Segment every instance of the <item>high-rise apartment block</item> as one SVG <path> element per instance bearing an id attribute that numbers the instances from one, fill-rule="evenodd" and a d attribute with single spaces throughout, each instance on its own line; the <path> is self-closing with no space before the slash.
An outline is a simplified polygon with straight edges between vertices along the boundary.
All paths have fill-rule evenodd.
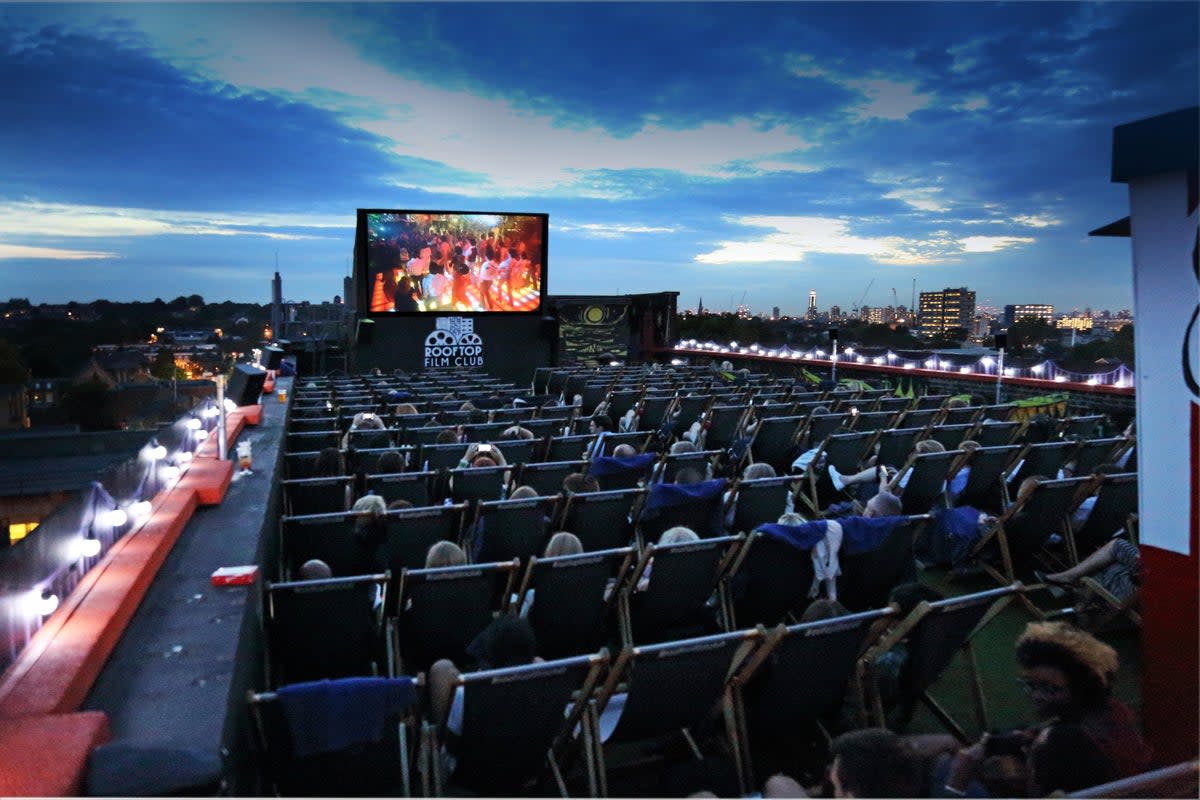
<path id="1" fill-rule="evenodd" d="M 1032 317 L 1043 320 L 1049 325 L 1054 325 L 1054 306 L 1047 304 L 1009 304 L 1004 307 L 1004 322 L 1006 326 L 1011 326 L 1027 317 Z"/>
<path id="2" fill-rule="evenodd" d="M 809 294 L 807 312 L 806 316 L 810 319 L 816 318 L 817 313 L 817 309 L 816 290 L 810 290 Z"/>
<path id="3" fill-rule="evenodd" d="M 956 328 L 971 329 L 975 313 L 976 293 L 964 287 L 958 287 L 935 292 L 921 292 L 919 303 L 920 330 L 922 334 L 932 336 Z"/>

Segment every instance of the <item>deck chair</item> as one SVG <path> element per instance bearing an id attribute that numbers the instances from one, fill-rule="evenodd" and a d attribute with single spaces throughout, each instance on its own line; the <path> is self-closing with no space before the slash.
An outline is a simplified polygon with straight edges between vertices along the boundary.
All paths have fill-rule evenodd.
<path id="1" fill-rule="evenodd" d="M 753 407 L 753 415 L 760 420 L 796 415 L 796 403 L 783 400 L 781 395 L 769 400 L 763 400 L 761 395 L 755 399 L 760 401 Z"/>
<path id="2" fill-rule="evenodd" d="M 352 484 L 354 478 L 347 477 L 313 478 L 280 481 L 284 496 L 284 508 L 286 516 L 296 516 L 342 512 L 347 510 L 347 490 Z"/>
<path id="3" fill-rule="evenodd" d="M 757 786 L 753 753 L 794 742 L 798 731 L 803 731 L 807 723 L 819 723 L 837 711 L 843 700 L 847 687 L 855 683 L 859 655 L 868 643 L 871 629 L 876 622 L 893 614 L 893 608 L 884 608 L 822 621 L 778 627 L 768 633 L 768 642 L 743 664 L 731 681 L 736 720 L 743 749 L 741 759 L 748 768 L 749 786 Z"/>
<path id="4" fill-rule="evenodd" d="M 1095 550 L 1127 525 L 1130 515 L 1135 514 L 1138 508 L 1138 494 L 1137 473 L 1097 475 L 1071 506 L 1072 515 L 1086 497 L 1094 494 L 1096 499 L 1084 523 L 1071 532 L 1076 553 L 1081 557 Z"/>
<path id="5" fill-rule="evenodd" d="M 389 616 L 398 616 L 398 661 L 406 672 L 426 671 L 434 661 L 445 657 L 459 664 L 467 663 L 467 646 L 507 604 L 519 563 L 515 560 L 510 562 L 403 571 L 399 574 L 395 605 L 389 607 Z"/>
<path id="6" fill-rule="evenodd" d="M 970 467 L 965 486 L 954 501 L 955 506 L 970 506 L 995 514 L 1002 513 L 1005 501 L 1005 476 L 1009 468 L 1017 459 L 1022 449 L 1018 444 L 998 447 L 977 448 L 970 458 Z"/>
<path id="7" fill-rule="evenodd" d="M 511 474 L 514 467 L 498 465 L 489 467 L 471 467 L 448 470 L 449 486 L 448 496 L 456 502 L 471 501 L 486 501 L 499 500 L 507 489 Z"/>
<path id="8" fill-rule="evenodd" d="M 917 427 L 906 427 L 904 428 L 893 428 L 881 431 L 875 441 L 874 447 L 876 458 L 876 463 L 886 465 L 902 465 L 912 451 L 915 444 L 924 434 L 925 429 Z"/>
<path id="9" fill-rule="evenodd" d="M 1111 462 L 1116 462 L 1133 443 L 1124 437 L 1113 437 L 1109 438 L 1082 440 L 1072 457 L 1073 465 L 1072 475 L 1076 476 L 1091 475 L 1100 464 Z"/>
<path id="10" fill-rule="evenodd" d="M 541 495 L 549 495 L 562 492 L 563 481 L 569 475 L 577 472 L 581 473 L 586 472 L 588 463 L 581 459 L 576 460 L 545 462 L 528 462 L 521 465 L 516 482 L 520 485 L 528 485 Z"/>
<path id="11" fill-rule="evenodd" d="M 893 426 L 898 416 L 897 412 L 889 411 L 870 411 L 852 415 L 852 430 L 856 432 L 876 432 Z"/>
<path id="12" fill-rule="evenodd" d="M 723 616 L 728 627 L 735 628 L 758 624 L 773 626 L 792 613 L 800 613 L 809 603 L 808 594 L 813 578 L 813 565 L 809 550 L 799 549 L 757 529 L 749 535 L 722 580 L 721 599 L 724 607 Z"/>
<path id="13" fill-rule="evenodd" d="M 1011 494 L 1027 476 L 1039 475 L 1054 479 L 1066 463 L 1070 454 L 1078 445 L 1073 441 L 1054 441 L 1037 444 L 1026 445 L 1017 462 L 1010 469 L 1005 478 Z"/>
<path id="14" fill-rule="evenodd" d="M 685 630 L 707 627 L 715 617 L 706 612 L 707 605 L 719 589 L 746 539 L 744 535 L 711 538 L 669 545 L 647 544 L 620 598 L 621 628 L 624 644 L 657 642 L 689 635 Z M 721 609 L 719 602 L 716 608 L 719 615 Z M 639 589 L 645 577 L 645 586 Z"/>
<path id="15" fill-rule="evenodd" d="M 751 406 L 746 404 L 734 405 L 714 405 L 708 409 L 703 425 L 702 441 L 706 449 L 724 449 L 729 447 L 741 434 L 746 421 L 751 413 Z"/>
<path id="16" fill-rule="evenodd" d="M 647 493 L 644 488 L 595 492 L 577 493 L 569 496 L 565 504 L 559 529 L 576 533 L 587 552 L 628 546 L 633 539 L 634 529 L 631 516 L 635 511 L 635 504 L 639 504 Z"/>
<path id="17" fill-rule="evenodd" d="M 419 569 L 424 567 L 429 549 L 438 542 L 443 540 L 459 543 L 464 518 L 468 509 L 467 504 L 420 507 L 390 511 L 386 513 L 387 532 L 374 555 L 377 564 L 385 567 L 397 576 L 404 569 Z"/>
<path id="18" fill-rule="evenodd" d="M 621 418 L 632 409 L 636 408 L 642 397 L 644 390 L 640 388 L 620 388 L 613 390 L 610 396 L 609 405 L 607 412 L 616 430 Z"/>
<path id="19" fill-rule="evenodd" d="M 542 443 L 534 439 L 530 440 L 522 439 L 502 439 L 497 435 L 485 441 L 502 451 L 509 465 L 526 463 L 533 460 L 535 453 Z"/>
<path id="20" fill-rule="evenodd" d="M 845 534 L 839 556 L 841 574 L 837 581 L 838 599 L 849 611 L 865 611 L 887 605 L 892 588 L 917 579 L 914 544 L 933 517 L 926 514 L 890 518 L 896 522 L 889 530 L 883 530 L 878 526 L 872 526 L 872 536 L 857 538 Z M 842 519 L 844 529 L 848 531 L 848 523 Z"/>
<path id="21" fill-rule="evenodd" d="M 689 485 L 660 483 L 651 485 L 647 491 L 646 500 L 636 521 L 636 527 L 643 542 L 657 540 L 662 533 L 672 527 L 681 526 L 689 528 L 701 537 L 720 535 L 723 531 L 723 516 L 724 494 L 729 482 L 722 478 L 718 478 Z"/>
<path id="22" fill-rule="evenodd" d="M 502 421 L 498 422 L 474 423 L 462 426 L 462 431 L 465 442 L 494 442 L 499 440 L 502 433 L 509 425 Z"/>
<path id="23" fill-rule="evenodd" d="M 850 474 L 857 472 L 863 460 L 867 455 L 878 434 L 873 431 L 855 432 L 832 434 L 822 442 L 819 453 L 812 463 L 823 463 L 825 467 L 832 465 L 840 472 Z"/>
<path id="24" fill-rule="evenodd" d="M 990 421 L 979 424 L 972 437 L 983 447 L 1005 446 L 1010 444 L 1017 439 L 1027 426 L 1024 422 L 1017 421 L 999 422 Z"/>
<path id="25" fill-rule="evenodd" d="M 629 432 L 615 432 L 606 434 L 603 440 L 602 455 L 611 456 L 615 448 L 621 444 L 628 444 L 634 447 L 639 453 L 643 452 L 648 443 L 649 435 L 643 432 L 631 431 Z"/>
<path id="26" fill-rule="evenodd" d="M 728 530 L 733 533 L 753 531 L 759 524 L 776 522 L 786 510 L 795 480 L 792 476 L 737 481 L 730 493 L 730 499 L 726 505 L 725 518 Z"/>
<path id="27" fill-rule="evenodd" d="M 723 451 L 715 450 L 697 450 L 699 451 L 675 454 L 665 453 L 661 462 L 661 468 L 656 467 L 655 482 L 672 483 L 677 479 L 679 471 L 688 468 L 695 469 L 702 477 L 707 478 L 712 472 L 714 466 L 719 462 Z"/>
<path id="28" fill-rule="evenodd" d="M 648 392 L 641 399 L 636 407 L 636 429 L 643 432 L 651 432 L 659 429 L 668 418 L 676 403 L 676 397 L 674 393 L 666 394 L 652 394 Z"/>
<path id="29" fill-rule="evenodd" d="M 1066 798 L 1192 798 L 1200 795 L 1200 761 L 1193 760 L 1066 794 Z"/>
<path id="30" fill-rule="evenodd" d="M 587 472 L 597 479 L 602 489 L 606 490 L 634 488 L 648 482 L 653 468 L 659 457 L 653 453 L 639 453 L 638 455 L 626 458 L 617 458 L 613 456 L 595 456 L 588 467 Z"/>
<path id="31" fill-rule="evenodd" d="M 848 427 L 851 421 L 851 415 L 847 413 L 833 413 L 829 414 L 813 414 L 809 416 L 804 436 L 810 443 L 813 448 L 819 445 L 839 428 L 844 426 Z"/>
<path id="32" fill-rule="evenodd" d="M 348 432 L 346 446 L 357 450 L 366 449 L 382 449 L 394 446 L 393 431 L 385 429 L 372 429 L 368 430 L 357 430 Z"/>
<path id="33" fill-rule="evenodd" d="M 594 769 L 591 757 L 593 725 L 580 723 L 609 658 L 607 652 L 501 669 L 461 674 L 455 691 L 462 691 L 461 724 L 449 747 L 456 760 L 455 772 L 448 779 L 437 769 L 434 796 L 441 796 L 445 783 L 489 796 L 509 796 L 544 793 L 543 789 L 529 786 L 544 775 L 548 766 L 561 796 L 568 796 L 560 761 L 575 744 L 571 733 L 581 727 L 588 775 L 590 796 L 604 796 L 600 777 Z M 438 738 L 431 727 L 430 752 L 439 752 Z"/>
<path id="34" fill-rule="evenodd" d="M 1079 437 L 1091 438 L 1096 436 L 1098 431 L 1102 428 L 1106 418 L 1103 414 L 1068 417 L 1060 421 L 1058 433 L 1061 437 L 1069 439 Z"/>
<path id="35" fill-rule="evenodd" d="M 383 497 L 386 503 L 401 499 L 409 501 L 416 507 L 429 505 L 431 501 L 430 484 L 435 474 L 430 471 L 402 473 L 383 473 L 367 475 L 365 484 L 366 490 Z"/>
<path id="36" fill-rule="evenodd" d="M 417 742 L 419 697 L 424 690 L 424 676 L 395 678 L 351 678 L 288 685 L 275 692 L 246 693 L 256 748 L 261 756 L 268 785 L 278 796 L 412 796 L 411 772 L 412 743 Z M 345 714 L 348 704 L 362 713 Z"/>
<path id="37" fill-rule="evenodd" d="M 1026 567 L 1031 561 L 1039 562 L 1055 572 L 1079 561 L 1070 532 L 1069 512 L 1076 504 L 1076 498 L 1092 478 L 1073 478 L 1071 479 L 1043 481 L 1026 497 L 1015 502 L 994 522 L 988 526 L 972 548 L 972 557 L 978 557 L 994 538 L 998 545 L 1001 563 L 998 567 L 985 560 L 978 561 L 984 570 L 1002 585 L 1015 581 L 1017 566 Z M 1056 534 L 1063 538 L 1066 546 L 1063 555 L 1056 555 L 1048 548 L 1051 544 L 1051 534 Z M 1026 601 L 1026 606 L 1037 615 L 1042 614 Z"/>
<path id="38" fill-rule="evenodd" d="M 539 655 L 549 660 L 592 651 L 600 646 L 605 640 L 634 557 L 634 549 L 627 547 L 566 556 L 530 558 L 518 592 L 520 612 L 527 617 L 535 632 Z"/>
<path id="39" fill-rule="evenodd" d="M 284 471 L 285 479 L 291 480 L 308 478 L 313 477 L 313 471 L 320 451 L 306 451 L 302 452 L 289 452 L 284 454 Z"/>
<path id="40" fill-rule="evenodd" d="M 967 407 L 949 408 L 944 409 L 938 425 L 949 425 L 974 424 L 983 416 L 984 406 L 965 406 Z"/>
<path id="41" fill-rule="evenodd" d="M 723 719 L 725 735 L 736 764 L 740 784 L 745 787 L 747 770 L 740 756 L 742 749 L 734 716 L 730 680 L 738 668 L 766 639 L 764 631 L 759 628 L 639 647 L 627 647 L 619 654 L 598 694 L 592 716 L 597 765 L 602 794 L 606 794 L 607 764 L 618 760 L 617 745 L 672 735 L 681 735 L 695 757 L 700 760 L 703 756 L 698 744 L 720 710 Z M 601 736 L 604 710 L 619 692 L 624 695 L 623 709 L 610 738 Z"/>
<path id="42" fill-rule="evenodd" d="M 268 686 L 275 687 L 286 684 L 332 678 L 394 674 L 385 642 L 380 600 L 385 599 L 390 575 L 385 573 L 316 580 L 277 583 L 267 582 L 264 586 L 264 623 L 267 645 L 266 673 Z"/>
<path id="43" fill-rule="evenodd" d="M 335 575 L 353 575 L 365 571 L 371 554 L 365 551 L 362 544 L 355 535 L 355 515 L 348 512 L 339 512 L 291 517 L 281 517 L 280 522 L 280 575 L 287 576 L 294 575 L 306 560 L 319 559 L 327 563 Z"/>
<path id="44" fill-rule="evenodd" d="M 328 447 L 341 448 L 341 432 L 335 429 L 321 431 L 291 432 L 285 434 L 286 452 L 295 452 L 319 451 Z"/>
<path id="45" fill-rule="evenodd" d="M 333 416 L 296 416 L 288 422 L 288 431 L 298 433 L 302 432 L 323 431 L 329 430 L 337 426 L 337 422 L 338 418 Z"/>
<path id="46" fill-rule="evenodd" d="M 939 442 L 948 450 L 955 450 L 963 440 L 970 438 L 977 426 L 973 423 L 965 423 L 952 425 L 942 424 L 936 425 L 930 429 L 927 437 Z"/>
<path id="47" fill-rule="evenodd" d="M 948 479 L 951 467 L 965 455 L 964 451 L 951 450 L 947 451 L 918 454 L 914 454 L 889 485 L 888 490 L 900 497 L 904 514 L 925 514 L 935 507 L 948 507 L 948 502 L 946 496 Z M 906 474 L 908 475 L 905 485 L 901 488 L 900 484 Z"/>
<path id="48" fill-rule="evenodd" d="M 778 474 L 786 473 L 795 457 L 796 444 L 807 421 L 807 417 L 797 415 L 765 418 L 760 418 L 754 440 L 750 450 L 753 462 L 762 462 L 770 464 Z"/>
<path id="49" fill-rule="evenodd" d="M 590 447 L 594 442 L 595 436 L 585 433 L 566 436 L 551 436 L 547 443 L 542 460 L 551 461 L 577 460 L 583 458 L 590 453 Z"/>
<path id="50" fill-rule="evenodd" d="M 959 651 L 964 651 L 976 719 L 980 731 L 989 730 L 987 710 L 972 645 L 973 638 L 1016 597 L 1022 596 L 1022 584 L 1015 583 L 1008 586 L 931 603 L 925 600 L 869 649 L 863 660 L 866 671 L 865 687 L 874 724 L 883 727 L 887 724 L 877 688 L 874 666 L 879 657 L 905 638 L 908 642 L 909 658 L 900 676 L 898 714 L 893 727 L 900 732 L 904 730 L 918 702 L 924 703 L 939 721 L 964 744 L 973 741 L 958 721 L 930 695 L 930 690 L 950 665 Z"/>
<path id="51" fill-rule="evenodd" d="M 469 528 L 473 540 L 465 543 L 473 561 L 480 562 L 506 561 L 515 558 L 525 562 L 531 557 L 542 552 L 547 539 L 550 522 L 557 518 L 559 495 L 549 495 L 540 497 L 482 502 L 478 503 L 473 521 Z"/>
<path id="52" fill-rule="evenodd" d="M 941 410 L 936 408 L 913 408 L 905 411 L 897 420 L 895 425 L 907 428 L 920 428 L 924 429 L 933 424 L 935 419 L 941 415 Z"/>
<path id="53" fill-rule="evenodd" d="M 420 443 L 417 449 L 414 464 L 423 470 L 434 472 L 443 469 L 452 469 L 457 468 L 467 449 L 467 445 L 460 443 L 450 443 L 438 444 L 431 442 Z"/>

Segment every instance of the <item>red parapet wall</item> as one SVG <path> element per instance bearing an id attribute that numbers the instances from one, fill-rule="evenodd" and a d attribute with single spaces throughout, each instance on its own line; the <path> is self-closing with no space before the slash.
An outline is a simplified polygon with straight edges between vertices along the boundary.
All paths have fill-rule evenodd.
<path id="1" fill-rule="evenodd" d="M 68 797 L 81 796 L 83 792 L 83 779 L 89 754 L 96 747 L 108 741 L 111 735 L 107 718 L 103 712 L 84 712 L 30 716 L 0 720 L 0 780 L 0 797 Z"/>

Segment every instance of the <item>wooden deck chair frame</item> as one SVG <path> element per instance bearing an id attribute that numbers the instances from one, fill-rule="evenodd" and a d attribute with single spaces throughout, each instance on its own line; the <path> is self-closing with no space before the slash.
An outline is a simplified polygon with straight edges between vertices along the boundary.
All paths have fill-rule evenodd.
<path id="1" fill-rule="evenodd" d="M 1073 524 L 1070 533 L 1077 560 L 1081 552 L 1089 553 L 1112 537 L 1120 528 L 1111 527 L 1116 516 L 1127 530 L 1130 517 L 1136 515 L 1138 499 L 1138 477 L 1136 472 L 1092 475 L 1090 480 L 1081 487 L 1069 512 L 1072 516 L 1086 498 L 1095 494 L 1096 502 L 1084 523 L 1076 529 Z M 1108 528 L 1098 530 L 1106 521 Z M 1121 502 L 1123 494 L 1125 502 Z"/>
<path id="2" fill-rule="evenodd" d="M 585 761 L 590 797 L 604 797 L 603 780 L 596 767 L 593 742 L 595 727 L 585 716 L 609 661 L 607 649 L 596 653 L 508 668 L 473 672 L 460 675 L 454 687 L 464 687 L 464 732 L 468 724 L 466 714 L 466 695 L 472 684 L 518 685 L 525 681 L 535 681 L 541 676 L 556 677 L 571 669 L 586 668 L 579 686 L 568 697 L 569 707 L 565 714 L 561 714 L 562 722 L 553 735 L 546 751 L 546 761 L 561 796 L 569 797 L 565 780 L 566 764 L 560 765 L 573 746 L 573 734 L 578 728 L 581 740 L 577 748 Z M 440 750 L 440 732 L 436 726 L 428 725 L 423 733 L 428 741 L 426 749 L 435 756 L 436 765 L 433 769 L 433 796 L 441 798 L 448 782 L 441 759 L 436 757 Z"/>
<path id="3" fill-rule="evenodd" d="M 599 615 L 602 620 L 612 618 L 618 607 L 621 595 L 625 592 L 636 554 L 632 546 L 563 556 L 530 558 L 521 578 L 517 595 L 516 609 L 522 609 L 529 591 L 536 588 L 534 584 L 538 573 L 547 570 L 553 572 L 559 569 L 566 571 L 579 567 L 590 566 L 606 562 L 615 566 L 612 577 L 613 582 L 607 589 L 607 596 L 603 596 Z M 538 608 L 536 593 L 531 614 Z M 542 599 L 545 608 L 546 597 L 543 592 Z"/>
<path id="4" fill-rule="evenodd" d="M 896 466 L 902 464 L 912 451 L 917 441 L 922 439 L 926 429 L 921 427 L 905 427 L 901 428 L 892 428 L 880 431 L 873 444 L 871 449 L 876 453 L 876 464 Z"/>
<path id="5" fill-rule="evenodd" d="M 1034 444 L 1026 444 L 1019 455 L 1010 466 L 1005 475 L 1006 493 L 1010 484 L 1031 475 L 1042 475 L 1053 480 L 1067 462 L 1078 445 L 1074 442 L 1062 441 L 1053 441 Z M 1010 498 L 1006 495 L 1006 502 L 1010 502 Z"/>
<path id="6" fill-rule="evenodd" d="M 488 605 L 488 614 L 493 618 L 498 614 L 505 613 L 521 563 L 515 559 L 510 562 L 500 562 L 488 564 L 470 564 L 461 566 L 416 570 L 402 570 L 396 581 L 395 601 L 392 605 L 384 607 L 388 616 L 397 618 L 397 630 L 396 645 L 392 658 L 399 671 L 406 671 L 403 658 L 405 644 L 402 640 L 404 633 L 401 629 L 407 610 L 406 606 L 412 584 L 417 581 L 440 584 L 445 584 L 456 579 L 466 580 L 490 573 L 504 576 L 503 587 L 490 593 L 495 597 Z M 475 631 L 464 637 L 464 646 L 480 631 Z M 486 627 L 486 623 L 479 628 Z"/>
<path id="7" fill-rule="evenodd" d="M 721 596 L 727 578 L 738 561 L 738 553 L 748 540 L 744 533 L 733 536 L 712 537 L 695 541 L 662 546 L 652 543 L 646 544 L 624 584 L 623 591 L 618 601 L 621 639 L 624 646 L 634 646 L 632 603 L 638 585 L 656 554 L 685 554 L 702 551 L 714 553 L 720 550 L 725 551 L 718 556 L 709 585 L 709 596 L 716 595 L 718 599 L 718 618 L 723 630 L 731 630 L 728 621 L 724 616 L 725 604 Z M 652 580 L 646 591 L 656 590 Z M 658 587 L 659 592 L 668 592 Z M 659 587 L 663 585 L 660 579 Z"/>
<path id="8" fill-rule="evenodd" d="M 751 461 L 768 463 L 780 474 L 787 472 L 795 456 L 795 448 L 807 423 L 807 416 L 776 417 L 760 419 L 755 429 L 755 436 L 750 451 Z"/>
<path id="9" fill-rule="evenodd" d="M 760 626 L 752 629 L 638 647 L 624 647 L 615 660 L 602 686 L 598 689 L 595 702 L 591 709 L 590 720 L 593 727 L 594 759 L 602 797 L 607 795 L 607 771 L 604 745 L 600 740 L 598 721 L 610 699 L 621 689 L 629 690 L 628 679 L 632 667 L 636 667 L 638 659 L 668 659 L 720 648 L 737 643 L 728 664 L 719 694 L 711 705 L 691 717 L 705 723 L 721 711 L 726 736 L 733 754 L 740 787 L 748 790 L 748 771 L 741 758 L 742 748 L 738 735 L 731 683 L 733 676 L 768 640 L 764 627 Z M 678 729 L 695 757 L 701 759 L 703 755 L 690 729 L 684 726 Z M 620 731 L 633 706 L 627 699 L 625 710 L 614 734 Z M 670 734 L 675 729 L 664 727 L 650 736 Z M 695 702 L 679 704 L 679 710 L 696 709 Z M 680 680 L 679 687 L 694 686 L 695 680 Z"/>
<path id="10" fill-rule="evenodd" d="M 1187 798 L 1196 797 L 1200 788 L 1200 760 L 1192 760 L 1062 795 L 1067 798 L 1162 798 L 1166 797 Z"/>
<path id="11" fill-rule="evenodd" d="M 425 673 L 420 673 L 413 678 L 419 701 L 396 721 L 399 766 L 401 781 L 401 797 L 413 797 L 412 774 L 412 759 L 414 747 L 420 744 L 419 719 L 420 698 L 427 692 Z M 253 741 L 257 751 L 263 759 L 268 779 L 278 795 L 280 787 L 274 776 L 279 766 L 271 754 L 279 745 L 273 745 L 269 728 L 274 726 L 266 720 L 265 707 L 278 702 L 278 695 L 275 691 L 259 692 L 247 690 L 247 707 L 252 721 Z M 430 796 L 430 774 L 421 769 L 421 796 Z"/>
<path id="12" fill-rule="evenodd" d="M 754 773 L 752 749 L 748 719 L 750 712 L 745 696 L 745 687 L 752 677 L 785 685 L 785 689 L 775 689 L 774 696 L 791 705 L 777 712 L 789 714 L 789 725 L 806 718 L 796 714 L 796 704 L 811 706 L 824 700 L 828 707 L 841 702 L 841 696 L 833 687 L 842 682 L 863 699 L 860 656 L 875 641 L 871 631 L 877 621 L 895 615 L 893 606 L 815 622 L 776 626 L 768 631 L 764 643 L 741 666 L 731 680 L 732 696 L 739 741 L 742 747 L 741 759 L 746 769 L 746 780 L 749 787 L 759 785 Z M 834 639 L 839 647 L 836 655 L 811 653 L 814 642 L 824 643 L 822 639 Z M 828 744 L 833 740 L 816 713 L 806 717 L 816 721 Z M 813 667 L 820 664 L 817 677 L 823 685 L 815 691 L 811 685 Z M 778 655 L 768 672 L 761 671 L 768 659 Z M 802 683 L 801 695 L 794 691 L 796 683 Z M 796 642 L 796 647 L 788 647 L 789 642 Z M 772 694 L 772 686 L 763 690 Z"/>
<path id="13" fill-rule="evenodd" d="M 958 501 L 960 505 L 980 505 L 979 500 L 984 499 L 995 486 L 998 500 L 1003 504 L 1007 495 L 1005 484 L 1009 471 L 1023 450 L 1021 445 L 1007 445 L 1002 447 L 977 448 L 970 458 L 970 474 Z"/>
<path id="14" fill-rule="evenodd" d="M 702 422 L 699 445 L 704 449 L 727 449 L 741 434 L 748 419 L 752 415 L 753 407 L 749 402 L 741 404 L 719 405 L 715 403 L 709 407 Z"/>
<path id="15" fill-rule="evenodd" d="M 989 605 L 934 678 L 918 691 L 917 697 L 952 734 L 966 745 L 973 741 L 954 717 L 932 697 L 929 690 L 949 666 L 954 654 L 961 649 L 965 654 L 969 681 L 976 720 L 981 731 L 989 730 L 987 709 L 972 643 L 973 638 L 1015 598 L 1023 596 L 1025 586 L 1017 582 L 1007 586 L 934 602 L 922 601 L 914 610 L 867 650 L 863 657 L 866 696 L 873 723 L 879 727 L 887 727 L 877 688 L 873 665 L 878 657 L 890 650 L 929 617 L 970 606 L 984 604 Z"/>
<path id="16" fill-rule="evenodd" d="M 386 607 L 388 587 L 391 580 L 391 572 L 342 577 L 303 581 L 264 582 L 262 592 L 262 615 L 261 620 L 263 640 L 266 644 L 264 651 L 264 673 L 267 686 L 274 687 L 279 670 L 275 664 L 279 657 L 272 655 L 271 643 L 275 636 L 273 629 L 279 618 L 276 597 L 282 593 L 293 594 L 314 594 L 375 585 L 378 602 L 374 615 L 375 636 L 378 654 L 384 656 L 383 664 L 371 658 L 373 673 L 378 674 L 381 665 L 386 676 L 396 676 L 396 666 L 384 622 L 383 611 Z M 300 680 L 317 679 L 306 677 Z M 330 678 L 344 676 L 325 676 Z"/>
<path id="17" fill-rule="evenodd" d="M 886 487 L 888 491 L 900 497 L 906 515 L 929 513 L 933 507 L 948 508 L 947 486 L 954 469 L 966 454 L 961 449 L 927 453 L 914 453 Z M 900 487 L 901 479 L 912 470 L 904 488 Z M 914 510 L 910 507 L 914 501 L 923 507 Z M 929 499 L 928 506 L 924 501 L 925 497 Z"/>

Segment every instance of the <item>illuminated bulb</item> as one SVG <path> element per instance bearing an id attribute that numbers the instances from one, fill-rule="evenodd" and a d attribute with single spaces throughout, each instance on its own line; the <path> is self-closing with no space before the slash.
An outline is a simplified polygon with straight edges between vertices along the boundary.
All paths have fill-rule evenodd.
<path id="1" fill-rule="evenodd" d="M 818 349 L 815 351 L 815 355 L 822 358 L 826 355 L 824 351 L 822 350 Z"/>
<path id="2" fill-rule="evenodd" d="M 1015 368 L 1006 368 L 1004 371 L 1004 375 L 1007 377 L 1013 377 L 1015 374 Z"/>
<path id="3" fill-rule="evenodd" d="M 176 458 L 178 463 L 183 464 L 191 463 L 189 462 L 194 458 L 191 452 L 184 451 L 177 454 Z"/>
<path id="4" fill-rule="evenodd" d="M 1031 369 L 1034 373 L 1040 375 L 1044 370 L 1044 364 L 1032 365 Z"/>
<path id="5" fill-rule="evenodd" d="M 872 362 L 876 365 L 882 365 L 884 362 L 884 358 L 882 357 L 875 357 Z"/>
<path id="6" fill-rule="evenodd" d="M 128 520 L 128 516 L 124 510 L 119 508 L 116 508 L 109 511 L 107 515 L 107 521 L 110 526 L 114 528 L 118 528 L 126 524 Z"/>
<path id="7" fill-rule="evenodd" d="M 181 471 L 179 467 L 174 465 L 169 465 L 162 468 L 160 474 L 163 480 L 168 482 L 172 482 L 179 478 Z"/>
<path id="8" fill-rule="evenodd" d="M 129 511 L 131 515 L 138 519 L 143 519 L 149 516 L 152 510 L 152 504 L 148 501 L 144 500 L 133 503 L 129 507 Z"/>
<path id="9" fill-rule="evenodd" d="M 895 353 L 889 352 L 886 355 L 887 360 L 891 361 L 896 359 L 897 357 Z"/>
<path id="10" fill-rule="evenodd" d="M 237 407 L 233 400 L 229 398 L 225 398 L 224 403 L 224 407 L 227 413 L 230 412 L 236 411 Z"/>
<path id="11" fill-rule="evenodd" d="M 219 414 L 219 410 L 214 406 L 209 406 L 202 411 L 201 414 L 202 417 L 211 419 Z"/>
<path id="12" fill-rule="evenodd" d="M 848 347 L 844 349 L 844 353 L 847 355 L 854 355 L 855 352 L 853 347 Z"/>
<path id="13" fill-rule="evenodd" d="M 159 460 L 164 459 L 167 455 L 167 449 L 163 445 L 158 445 L 149 449 L 148 453 L 149 457 L 155 460 Z"/>
<path id="14" fill-rule="evenodd" d="M 1056 375 L 1054 378 L 1054 382 L 1058 383 L 1062 383 L 1067 382 L 1067 378 L 1062 375 Z"/>
<path id="15" fill-rule="evenodd" d="M 858 356 L 856 359 L 857 363 L 862 364 L 866 363 L 866 358 L 862 356 Z"/>
<path id="16" fill-rule="evenodd" d="M 192 431 L 199 430 L 202 426 L 200 419 L 192 417 L 188 420 L 186 424 L 187 428 Z"/>
<path id="17" fill-rule="evenodd" d="M 980 364 L 985 368 L 991 368 L 995 363 L 994 359 L 990 357 L 984 357 L 980 359 Z"/>
<path id="18" fill-rule="evenodd" d="M 970 374 L 972 371 L 969 366 L 960 367 L 959 372 L 962 374 Z"/>
<path id="19" fill-rule="evenodd" d="M 199 441 L 203 441 L 207 439 L 209 435 L 209 431 L 201 430 L 196 432 L 196 436 Z"/>
<path id="20" fill-rule="evenodd" d="M 101 548 L 101 543 L 97 538 L 87 537 L 78 541 L 77 548 L 79 557 L 86 558 L 96 557 L 99 553 Z"/>
<path id="21" fill-rule="evenodd" d="M 925 362 L 924 365 L 927 368 L 935 368 L 937 365 L 936 359 L 930 359 Z"/>
<path id="22" fill-rule="evenodd" d="M 27 605 L 33 614 L 37 616 L 44 617 L 48 616 L 56 610 L 59 604 L 59 599 L 57 595 L 51 592 L 34 589 L 29 593 L 28 598 Z"/>
<path id="23" fill-rule="evenodd" d="M 1093 377 L 1094 378 L 1089 378 L 1086 382 L 1087 385 L 1092 386 L 1098 385 L 1099 381 Z"/>
<path id="24" fill-rule="evenodd" d="M 915 368 L 915 364 L 911 363 L 907 363 L 903 365 L 903 369 L 910 370 Z"/>

